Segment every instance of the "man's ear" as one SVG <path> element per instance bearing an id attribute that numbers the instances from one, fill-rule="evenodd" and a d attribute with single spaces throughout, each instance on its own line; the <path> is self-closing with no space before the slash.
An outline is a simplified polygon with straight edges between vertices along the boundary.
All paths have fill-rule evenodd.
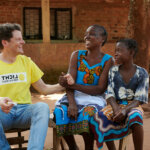
<path id="1" fill-rule="evenodd" d="M 5 47 L 8 45 L 8 41 L 6 40 L 2 40 L 2 44 L 4 48 Z"/>

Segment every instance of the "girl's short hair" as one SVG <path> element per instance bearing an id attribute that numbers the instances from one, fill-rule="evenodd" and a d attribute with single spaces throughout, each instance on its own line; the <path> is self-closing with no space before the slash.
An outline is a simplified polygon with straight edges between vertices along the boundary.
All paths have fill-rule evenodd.
<path id="1" fill-rule="evenodd" d="M 103 47 L 104 45 L 107 41 L 108 34 L 106 30 L 103 26 L 97 25 L 96 24 L 91 26 L 95 28 L 94 29 L 98 32 L 100 32 L 100 35 L 104 38 L 104 42 L 102 44 Z"/>
<path id="2" fill-rule="evenodd" d="M 124 43 L 128 50 L 133 51 L 134 51 L 134 57 L 138 51 L 138 45 L 136 41 L 136 40 L 129 38 L 123 38 L 125 39 L 121 39 L 116 42 L 118 43 L 119 42 Z"/>

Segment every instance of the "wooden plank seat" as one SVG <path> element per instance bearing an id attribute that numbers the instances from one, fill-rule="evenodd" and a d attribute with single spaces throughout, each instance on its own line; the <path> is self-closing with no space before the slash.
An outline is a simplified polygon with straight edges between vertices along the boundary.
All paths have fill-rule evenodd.
<path id="1" fill-rule="evenodd" d="M 23 145 L 21 144 L 28 143 L 28 140 L 26 140 L 23 138 L 25 137 L 20 134 L 23 132 L 29 130 L 29 128 L 27 129 L 21 129 L 17 128 L 15 129 L 6 130 L 5 133 L 13 133 L 17 132 L 18 134 L 18 136 L 17 137 L 13 137 L 7 138 L 8 141 L 10 145 L 14 145 L 18 144 L 18 148 L 12 148 L 12 150 L 27 150 L 27 147 L 23 147 Z M 53 128 L 53 150 L 57 150 L 61 149 L 64 150 L 68 149 L 67 146 L 67 145 L 64 139 L 62 138 L 64 137 L 57 137 L 56 130 L 56 125 L 54 121 L 53 120 L 53 114 L 50 114 L 49 127 L 52 128 Z M 119 150 L 127 150 L 128 138 L 130 137 L 128 136 L 124 138 L 119 141 Z"/>
<path id="2" fill-rule="evenodd" d="M 53 114 L 50 115 L 49 127 L 53 128 L 53 150 L 59 150 L 61 148 L 63 150 L 67 150 L 67 148 L 68 150 L 67 145 L 64 139 L 62 138 L 64 137 L 57 137 L 56 130 L 56 125 L 54 121 L 53 120 Z M 119 141 L 119 150 L 127 150 L 127 148 L 129 136 L 131 133 L 130 131 L 129 135 L 120 140 Z"/>
<path id="3" fill-rule="evenodd" d="M 17 136 L 13 137 L 9 137 L 7 138 L 8 142 L 11 145 L 9 146 L 14 145 L 18 145 L 18 148 L 10 148 L 13 150 L 27 150 L 27 147 L 23 147 L 24 142 L 25 143 L 28 143 L 28 140 L 25 140 L 21 133 L 25 131 L 29 130 L 29 127 L 28 129 L 24 129 L 16 128 L 14 129 L 6 130 L 5 133 L 17 133 Z M 53 114 L 50 114 L 49 125 L 50 128 L 53 128 L 53 150 L 57 150 L 61 147 L 62 150 L 64 150 L 65 145 L 64 141 L 61 137 L 57 137 L 56 134 L 56 125 L 54 121 L 53 120 Z"/>
<path id="4" fill-rule="evenodd" d="M 54 121 L 53 120 L 53 114 L 50 115 L 49 127 L 53 128 L 53 150 L 59 150 L 61 148 L 63 150 L 67 150 L 68 149 L 64 139 L 62 138 L 64 137 L 57 137 L 56 130 L 56 125 Z M 129 135 L 120 140 L 119 141 L 119 150 L 127 150 L 127 148 L 129 136 L 131 133 L 130 131 Z"/>
<path id="5" fill-rule="evenodd" d="M 16 131 L 17 135 L 18 136 L 12 137 L 7 138 L 9 144 L 12 145 L 18 145 L 18 148 L 11 148 L 11 150 L 27 150 L 27 147 L 23 146 L 24 143 L 28 143 L 28 140 L 25 140 L 21 133 L 25 131 L 29 130 L 29 127 L 28 129 L 24 129 L 16 128 L 14 129 L 6 130 L 5 133 L 15 133 Z"/>

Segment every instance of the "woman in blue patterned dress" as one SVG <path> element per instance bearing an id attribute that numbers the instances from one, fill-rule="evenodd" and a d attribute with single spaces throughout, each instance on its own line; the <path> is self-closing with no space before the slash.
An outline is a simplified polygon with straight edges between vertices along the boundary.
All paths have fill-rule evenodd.
<path id="1" fill-rule="evenodd" d="M 103 142 L 111 141 L 120 139 L 127 135 L 128 135 L 130 128 L 132 132 L 135 150 L 143 150 L 143 111 L 140 104 L 148 103 L 148 97 L 149 77 L 147 71 L 143 68 L 134 64 L 133 59 L 137 51 L 137 44 L 135 40 L 131 39 L 124 39 L 117 42 L 115 52 L 115 58 L 117 65 L 112 67 L 109 72 L 108 79 L 108 85 L 106 99 L 109 104 L 105 108 L 98 112 L 91 118 L 90 122 L 90 126 L 92 130 L 97 141 L 97 145 L 100 150 L 103 146 Z"/>
<path id="2" fill-rule="evenodd" d="M 94 137 L 90 136 L 89 125 L 89 121 L 90 117 L 97 111 L 103 108 L 106 104 L 104 97 L 104 93 L 107 87 L 108 74 L 109 68 L 113 65 L 113 61 L 111 56 L 102 52 L 101 53 L 101 48 L 105 43 L 107 39 L 107 33 L 104 27 L 97 25 L 91 25 L 86 31 L 84 39 L 85 39 L 85 45 L 87 50 L 80 50 L 73 52 L 70 61 L 68 73 L 70 73 L 75 81 L 75 84 L 71 85 L 64 84 L 65 76 L 60 77 L 60 83 L 62 86 L 66 86 L 66 95 L 56 103 L 55 111 L 54 112 L 56 120 L 57 136 L 63 136 L 69 146 L 69 150 L 77 150 L 78 148 L 74 139 L 73 134 L 82 134 L 85 144 L 85 150 L 93 150 L 93 145 Z"/>

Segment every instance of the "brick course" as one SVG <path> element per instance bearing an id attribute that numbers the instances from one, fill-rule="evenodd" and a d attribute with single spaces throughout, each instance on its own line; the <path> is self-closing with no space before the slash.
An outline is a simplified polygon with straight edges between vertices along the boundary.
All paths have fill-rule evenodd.
<path id="1" fill-rule="evenodd" d="M 83 37 L 86 29 L 87 29 L 87 27 L 93 24 L 98 24 L 102 25 L 108 30 L 109 34 L 108 40 L 110 41 L 114 41 L 119 38 L 124 36 L 126 32 L 127 21 L 128 15 L 128 4 L 127 2 L 123 3 L 119 3 L 123 1 L 119 0 L 115 1 L 115 3 L 105 3 L 100 0 L 71 0 L 73 1 L 67 0 L 50 0 L 50 7 L 53 8 L 72 8 L 76 9 L 73 12 L 73 21 L 74 19 L 73 26 L 73 36 L 75 40 L 76 38 L 79 42 L 83 41 Z M 19 23 L 23 25 L 23 8 L 26 7 L 41 7 L 41 0 L 31 0 L 33 1 L 25 0 L 21 0 L 23 1 L 17 0 L 5 0 L 1 0 L 0 3 L 0 15 L 1 15 L 0 19 L 0 23 L 11 22 L 15 22 Z"/>
<path id="2" fill-rule="evenodd" d="M 107 29 L 108 33 L 108 42 L 104 48 L 104 52 L 114 55 L 114 48 L 115 42 L 118 38 L 125 37 L 128 17 L 129 5 L 129 0 L 115 0 L 111 3 L 112 0 L 108 0 L 105 2 L 102 0 L 50 0 L 50 8 L 72 8 L 73 35 L 73 41 L 77 41 L 80 43 L 73 43 L 51 44 L 25 44 L 24 48 L 25 54 L 31 57 L 46 74 L 50 74 L 52 70 L 58 70 L 58 72 L 63 70 L 67 71 L 70 56 L 71 52 L 78 49 L 84 49 L 83 39 L 85 31 L 87 27 L 93 24 L 98 24 L 102 25 Z M 23 25 L 23 7 L 41 7 L 41 0 L 0 0 L 0 23 L 11 22 L 15 22 Z"/>

